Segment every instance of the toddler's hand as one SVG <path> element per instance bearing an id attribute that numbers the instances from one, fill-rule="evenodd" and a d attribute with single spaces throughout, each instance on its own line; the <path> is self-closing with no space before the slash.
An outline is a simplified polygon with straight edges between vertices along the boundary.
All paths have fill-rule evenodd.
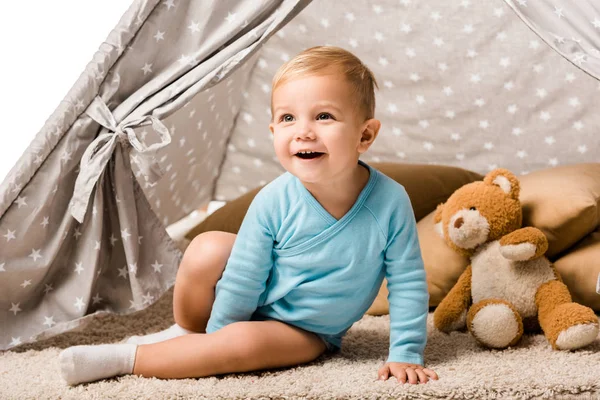
<path id="1" fill-rule="evenodd" d="M 438 379 L 438 375 L 432 370 L 417 364 L 413 364 L 396 362 L 387 363 L 379 369 L 378 374 L 380 380 L 386 380 L 391 376 L 395 376 L 400 383 L 407 383 L 407 377 L 410 384 L 424 383 L 428 382 L 429 378 L 436 380 Z"/>

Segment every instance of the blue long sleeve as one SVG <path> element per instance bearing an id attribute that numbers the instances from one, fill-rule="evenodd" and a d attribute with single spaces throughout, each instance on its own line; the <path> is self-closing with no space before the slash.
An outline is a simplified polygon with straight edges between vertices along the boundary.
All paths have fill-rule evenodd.
<path id="1" fill-rule="evenodd" d="M 385 253 L 386 278 L 388 282 L 390 323 L 390 346 L 388 362 L 403 362 L 423 365 L 423 354 L 427 336 L 427 321 L 429 294 L 427 288 L 426 275 L 419 245 L 415 219 L 411 207 L 405 206 L 411 202 L 405 192 L 405 199 L 399 202 L 398 212 L 394 214 L 390 221 L 390 232 L 395 232 L 390 241 Z"/>
<path id="2" fill-rule="evenodd" d="M 230 323 L 249 320 L 259 304 L 259 299 L 265 290 L 268 277 L 273 264 L 272 254 L 273 244 L 273 237 L 261 203 L 263 196 L 257 196 L 251 204 L 240 228 L 222 277 L 216 287 L 216 294 L 212 312 L 208 323 L 206 331 L 210 333 L 220 329 Z"/>
<path id="3" fill-rule="evenodd" d="M 385 275 L 388 280 L 391 322 L 389 361 L 399 361 L 422 364 L 426 335 L 426 322 L 428 298 L 425 274 L 419 248 L 413 212 L 406 192 L 401 185 L 363 163 L 369 169 L 370 177 L 351 209 L 342 218 L 337 219 L 327 212 L 297 178 L 287 172 L 270 183 L 257 194 L 244 219 L 222 277 L 216 288 L 216 296 L 206 333 L 212 333 L 229 324 L 240 321 L 272 319 L 281 321 L 315 333 L 334 346 L 341 346 L 342 338 L 349 328 L 364 315 L 376 296 Z"/>

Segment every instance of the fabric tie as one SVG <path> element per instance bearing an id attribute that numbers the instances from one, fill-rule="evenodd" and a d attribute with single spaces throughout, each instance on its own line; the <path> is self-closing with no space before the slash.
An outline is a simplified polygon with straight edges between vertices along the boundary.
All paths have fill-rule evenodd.
<path id="1" fill-rule="evenodd" d="M 71 213 L 76 220 L 81 223 L 86 213 L 92 192 L 117 146 L 117 141 L 123 145 L 131 145 L 138 154 L 137 163 L 146 179 L 154 183 L 159 180 L 163 173 L 157 161 L 156 156 L 157 151 L 171 143 L 171 137 L 167 128 L 158 118 L 148 115 L 118 124 L 114 116 L 101 98 L 97 96 L 86 110 L 85 113 L 104 128 L 91 144 L 87 148 L 81 159 L 80 170 L 75 183 L 74 192 L 69 206 Z M 152 128 L 159 134 L 160 141 L 149 146 L 146 145 L 139 140 L 133 127 L 147 125 L 150 121 Z"/>

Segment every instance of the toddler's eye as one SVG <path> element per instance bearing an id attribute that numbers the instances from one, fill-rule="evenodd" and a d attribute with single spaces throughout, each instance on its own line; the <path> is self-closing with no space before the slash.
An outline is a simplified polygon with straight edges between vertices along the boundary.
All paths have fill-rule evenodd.
<path id="1" fill-rule="evenodd" d="M 332 118 L 331 114 L 327 113 L 322 113 L 317 116 L 317 120 L 325 120 L 332 119 Z"/>
<path id="2" fill-rule="evenodd" d="M 286 122 L 292 122 L 294 118 L 293 117 L 293 116 L 289 114 L 286 114 L 281 117 L 281 121 Z"/>

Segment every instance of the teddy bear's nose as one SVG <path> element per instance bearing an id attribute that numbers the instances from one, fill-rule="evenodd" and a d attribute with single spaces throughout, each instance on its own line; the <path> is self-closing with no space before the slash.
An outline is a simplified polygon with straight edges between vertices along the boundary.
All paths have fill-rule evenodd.
<path id="1" fill-rule="evenodd" d="M 458 229 L 463 225 L 464 221 L 462 217 L 460 217 L 455 221 L 454 226 L 454 227 Z"/>

